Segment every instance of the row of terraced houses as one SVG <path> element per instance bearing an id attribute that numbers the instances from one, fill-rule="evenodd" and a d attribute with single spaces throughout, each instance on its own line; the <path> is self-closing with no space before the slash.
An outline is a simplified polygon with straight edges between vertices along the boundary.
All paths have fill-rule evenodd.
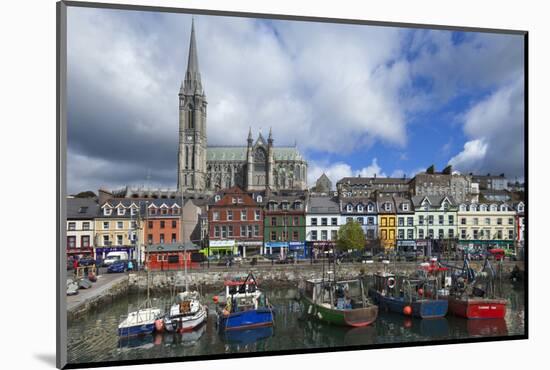
<path id="1" fill-rule="evenodd" d="M 525 219 L 525 201 L 480 199 L 470 193 L 459 201 L 452 195 L 437 189 L 430 194 L 412 195 L 402 185 L 403 179 L 350 178 L 342 179 L 337 185 L 339 191 L 333 192 L 320 186 L 321 178 L 316 187 L 306 191 L 283 191 L 272 193 L 268 191 L 248 192 L 238 187 L 220 190 L 206 197 L 170 197 L 162 195 L 147 197 L 109 197 L 105 199 L 68 197 L 67 202 L 67 256 L 91 255 L 98 259 L 103 258 L 111 251 L 127 251 L 130 257 L 143 261 L 150 253 L 173 253 L 185 242 L 208 255 L 237 255 L 248 257 L 260 254 L 281 256 L 292 255 L 298 258 L 310 258 L 335 246 L 340 227 L 351 220 L 360 224 L 366 236 L 366 248 L 388 251 L 405 248 L 410 248 L 430 254 L 437 248 L 485 248 L 500 247 L 516 253 L 524 247 Z"/>

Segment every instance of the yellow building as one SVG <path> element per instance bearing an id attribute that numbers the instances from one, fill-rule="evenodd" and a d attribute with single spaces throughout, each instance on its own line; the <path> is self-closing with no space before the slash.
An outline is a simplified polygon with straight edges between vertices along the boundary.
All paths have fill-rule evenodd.
<path id="1" fill-rule="evenodd" d="M 385 251 L 395 250 L 397 229 L 396 224 L 396 210 L 394 201 L 392 197 L 382 197 L 377 200 L 378 214 L 378 233 L 381 243 L 381 247 L 383 247 Z"/>
<path id="2" fill-rule="evenodd" d="M 109 252 L 116 251 L 128 252 L 128 259 L 137 259 L 141 256 L 140 252 L 144 243 L 142 222 L 140 220 L 140 205 L 136 202 L 130 199 L 115 199 L 105 202 L 100 208 L 100 214 L 95 220 L 95 253 L 97 258 L 105 258 Z M 139 251 L 135 246 L 140 246 Z"/>

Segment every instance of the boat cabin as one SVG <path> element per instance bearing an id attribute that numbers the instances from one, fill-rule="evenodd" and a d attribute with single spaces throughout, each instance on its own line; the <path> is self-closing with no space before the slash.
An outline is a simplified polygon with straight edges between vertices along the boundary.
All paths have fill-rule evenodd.
<path id="1" fill-rule="evenodd" d="M 322 279 L 311 279 L 306 281 L 303 293 L 306 298 L 315 303 L 330 308 L 343 309 L 341 310 L 363 307 L 363 303 L 366 302 L 365 291 L 364 293 L 362 282 L 359 280 L 337 281 L 326 281 Z"/>
<path id="2" fill-rule="evenodd" d="M 225 291 L 225 309 L 231 312 L 239 312 L 253 309 L 257 309 L 266 305 L 266 300 L 265 295 L 262 294 L 257 287 L 257 281 L 252 275 L 248 275 L 245 279 L 237 278 L 224 281 Z"/>

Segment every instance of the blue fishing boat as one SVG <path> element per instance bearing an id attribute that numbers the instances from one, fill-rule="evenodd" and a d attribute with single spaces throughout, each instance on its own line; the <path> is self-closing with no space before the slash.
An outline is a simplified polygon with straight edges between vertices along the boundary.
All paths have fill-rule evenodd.
<path id="1" fill-rule="evenodd" d="M 448 307 L 448 301 L 445 299 L 439 299 L 437 295 L 438 288 L 436 279 L 418 278 L 403 276 L 397 276 L 391 273 L 385 271 L 374 274 L 374 286 L 369 289 L 369 294 L 375 303 L 379 305 L 379 309 L 398 313 L 423 319 L 444 317 L 447 313 Z M 429 292 L 436 292 L 436 294 L 425 295 L 424 291 Z"/>
<path id="2" fill-rule="evenodd" d="M 252 274 L 248 274 L 245 279 L 233 279 L 224 281 L 225 291 L 221 300 L 216 296 L 213 300 L 218 303 L 218 327 L 220 331 L 241 330 L 273 326 L 273 310 L 266 297 L 257 287 L 257 282 Z"/>

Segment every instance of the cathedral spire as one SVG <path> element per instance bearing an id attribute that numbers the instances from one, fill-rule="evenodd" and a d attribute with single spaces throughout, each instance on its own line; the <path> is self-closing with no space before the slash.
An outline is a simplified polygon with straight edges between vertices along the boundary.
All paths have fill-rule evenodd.
<path id="1" fill-rule="evenodd" d="M 248 143 L 251 144 L 252 144 L 253 140 L 252 134 L 251 127 L 249 127 L 248 139 Z"/>
<path id="2" fill-rule="evenodd" d="M 272 132 L 272 128 L 270 127 L 268 138 L 268 143 L 272 144 L 273 142 Z"/>
<path id="3" fill-rule="evenodd" d="M 196 43 L 194 23 L 194 18 L 192 18 L 191 33 L 190 39 L 188 60 L 187 69 L 185 76 L 185 92 L 188 94 L 192 94 L 197 93 L 202 94 L 202 89 L 201 78 L 199 68 L 197 49 Z"/>

